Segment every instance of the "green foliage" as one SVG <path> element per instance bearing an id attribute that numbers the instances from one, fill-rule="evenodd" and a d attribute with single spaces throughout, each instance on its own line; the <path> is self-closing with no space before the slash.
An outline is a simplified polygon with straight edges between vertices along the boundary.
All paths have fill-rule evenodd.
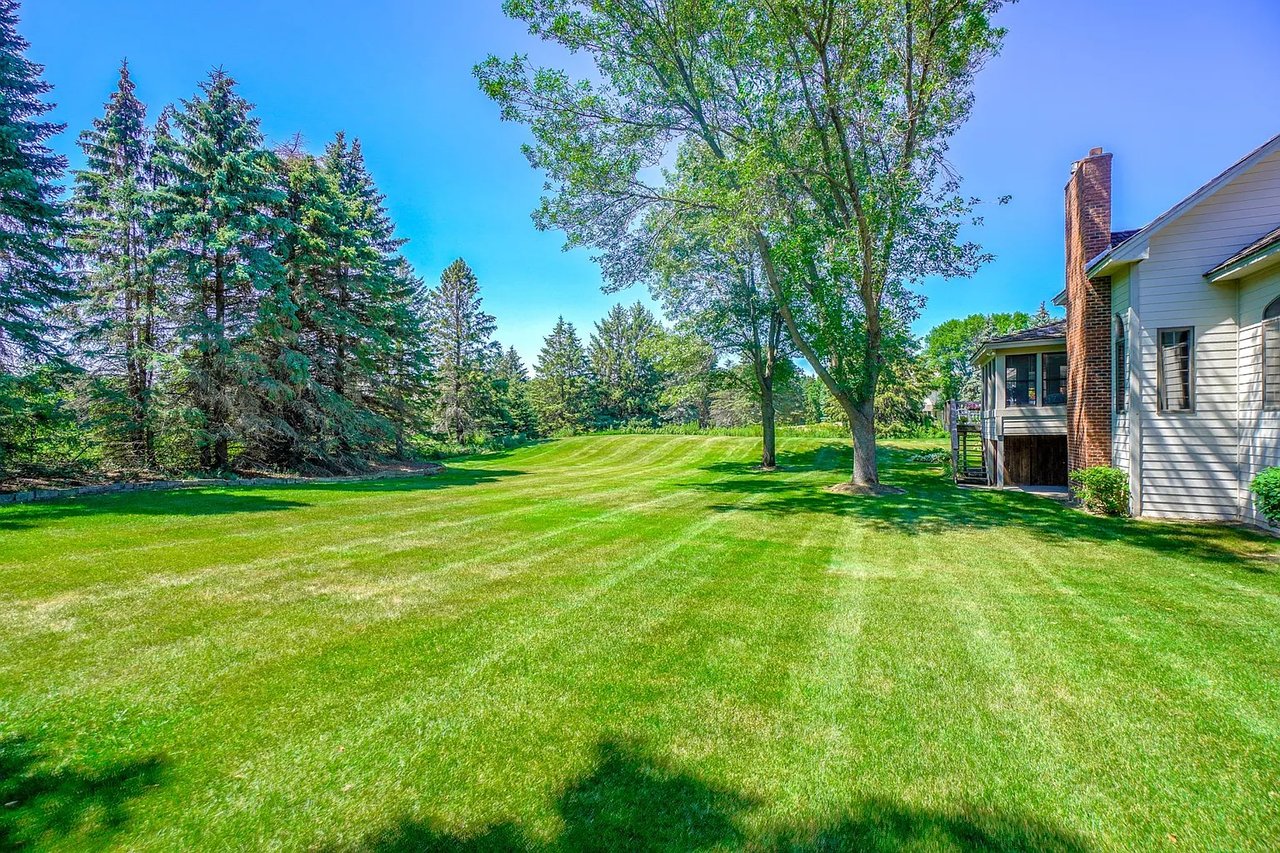
<path id="1" fill-rule="evenodd" d="M 262 335 L 285 335 L 291 322 L 278 322 L 296 309 L 282 285 L 284 268 L 272 248 L 287 226 L 275 213 L 284 199 L 275 177 L 278 168 L 274 155 L 261 149 L 262 135 L 249 103 L 238 94 L 234 79 L 217 69 L 201 84 L 199 93 L 170 116 L 176 133 L 157 137 L 158 161 L 168 180 L 157 190 L 155 223 L 163 245 L 159 256 L 180 280 L 174 308 L 176 356 L 182 361 L 191 410 L 187 419 L 193 429 L 200 466 L 206 470 L 228 470 L 231 444 L 244 431 L 236 421 L 247 418 L 258 420 L 266 414 L 254 410 L 259 401 L 249 390 L 261 372 L 261 353 L 254 350 Z"/>
<path id="2" fill-rule="evenodd" d="M 46 143 L 65 127 L 42 119 L 53 107 L 43 99 L 53 87 L 42 79 L 43 67 L 25 58 L 29 45 L 18 32 L 18 3 L 14 0 L 0 0 L 0 249 L 0 374 L 20 372 L 26 365 L 59 357 L 60 351 L 54 342 L 54 310 L 75 295 L 64 268 L 69 223 L 60 200 L 59 181 L 67 164 L 65 158 L 54 153 Z"/>
<path id="3" fill-rule="evenodd" d="M 659 384 L 660 392 L 657 399 L 662 420 L 672 423 L 686 423 L 691 421 L 706 427 L 711 421 L 712 396 L 723 374 L 717 367 L 717 353 L 710 343 L 695 332 L 686 330 L 668 331 L 661 329 L 642 346 L 641 355 L 652 363 Z"/>
<path id="4" fill-rule="evenodd" d="M 0 373 L 0 472 L 11 473 L 26 471 L 73 471 L 85 463 L 99 461 L 92 458 L 94 447 L 91 416 L 80 403 L 78 387 L 82 378 L 60 361 L 34 366 L 20 374 Z"/>
<path id="5" fill-rule="evenodd" d="M 505 6 L 533 32 L 570 50 L 587 52 L 595 64 L 590 79 L 575 79 L 561 70 L 532 67 L 526 58 L 489 58 L 475 69 L 481 86 L 501 106 L 502 118 L 527 124 L 535 140 L 526 149 L 530 162 L 547 175 L 548 192 L 535 218 L 541 227 L 563 229 L 571 246 L 595 246 L 608 279 L 617 287 L 644 279 L 654 267 L 652 255 L 667 249 L 652 237 L 691 208 L 698 211 L 700 230 L 729 244 L 741 240 L 756 250 L 767 285 L 794 343 L 852 424 L 855 435 L 854 479 L 869 486 L 877 481 L 874 425 L 881 368 L 907 355 L 910 325 L 922 302 L 910 287 L 928 275 L 955 277 L 971 273 L 985 258 L 979 247 L 960 238 L 960 228 L 973 211 L 946 161 L 947 142 L 969 116 L 975 73 L 998 49 L 1004 32 L 991 23 L 1001 0 L 895 5 L 846 0 L 814 4 L 730 0 L 714 4 L 522 0 Z"/>
<path id="6" fill-rule="evenodd" d="M 639 302 L 628 307 L 616 303 L 596 325 L 588 344 L 587 355 L 594 385 L 593 394 L 597 422 L 604 427 L 632 421 L 656 422 L 658 414 L 659 376 L 654 362 L 652 349 L 662 332 L 661 327 L 652 313 Z"/>
<path id="7" fill-rule="evenodd" d="M 1280 524 L 1280 467 L 1270 467 L 1264 469 L 1254 476 L 1249 487 L 1255 498 L 1255 504 L 1259 512 L 1273 525 Z"/>
<path id="8" fill-rule="evenodd" d="M 72 240 L 83 297 L 77 305 L 77 344 L 82 357 L 96 364 L 96 381 L 89 386 L 98 393 L 93 402 L 107 426 L 99 436 L 111 459 L 127 465 L 154 468 L 156 420 L 154 390 L 162 300 L 153 259 L 158 246 L 151 227 L 153 193 L 150 144 L 145 108 L 136 96 L 126 62 L 121 66 L 118 86 L 93 128 L 81 134 L 80 145 L 85 155 L 85 168 L 76 173 L 71 209 L 78 225 Z"/>
<path id="9" fill-rule="evenodd" d="M 945 321 L 937 325 L 926 334 L 920 358 L 929 390 L 937 390 L 941 402 L 950 400 L 977 401 L 981 395 L 978 374 L 970 360 L 983 341 L 993 336 L 1007 334 L 1041 324 L 1039 313 L 1035 318 L 1024 312 L 980 314 Z M 1042 303 L 1041 310 L 1048 316 Z"/>
<path id="10" fill-rule="evenodd" d="M 535 366 L 535 378 L 531 381 L 530 398 L 541 429 L 549 434 L 571 434 L 586 429 L 591 421 L 591 385 L 589 367 L 585 351 L 574 327 L 561 316 L 545 339 Z"/>
<path id="11" fill-rule="evenodd" d="M 494 411 L 493 389 L 487 373 L 501 356 L 501 349 L 491 337 L 496 327 L 494 318 L 483 311 L 478 281 L 466 262 L 458 258 L 442 274 L 439 285 L 428 294 L 426 310 L 430 348 L 435 357 L 434 366 L 438 384 L 434 430 L 461 444 L 469 437 L 481 431 Z"/>
<path id="12" fill-rule="evenodd" d="M 1127 472 L 1121 469 L 1108 466 L 1095 466 L 1071 471 L 1070 480 L 1074 493 L 1084 507 L 1089 511 L 1107 515 L 1128 515 L 1130 497 Z"/>

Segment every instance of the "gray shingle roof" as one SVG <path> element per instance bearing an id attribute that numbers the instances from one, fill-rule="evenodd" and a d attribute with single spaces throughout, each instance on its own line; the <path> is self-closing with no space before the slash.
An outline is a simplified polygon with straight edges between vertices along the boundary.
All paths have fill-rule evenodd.
<path id="1" fill-rule="evenodd" d="M 1254 254 L 1270 247 L 1280 242 L 1280 227 L 1278 227 L 1246 246 L 1205 273 L 1206 277 L 1211 276 L 1237 263 Z"/>
<path id="2" fill-rule="evenodd" d="M 1132 230 L 1113 231 L 1110 235 L 1110 247 L 1115 247 L 1139 232 L 1142 229 L 1130 229 Z"/>
<path id="3" fill-rule="evenodd" d="M 1066 320 L 1060 320 L 1045 325 L 1022 330 L 1005 335 L 994 337 L 982 342 L 986 345 L 1027 342 L 1031 343 L 1064 338 L 1066 334 Z"/>

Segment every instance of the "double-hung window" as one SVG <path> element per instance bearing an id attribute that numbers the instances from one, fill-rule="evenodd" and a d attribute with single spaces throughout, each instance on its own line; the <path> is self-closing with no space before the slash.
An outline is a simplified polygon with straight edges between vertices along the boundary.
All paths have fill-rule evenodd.
<path id="1" fill-rule="evenodd" d="M 1194 409 L 1194 371 L 1195 367 L 1194 348 L 1194 327 L 1160 328 L 1158 334 L 1158 372 L 1157 381 L 1159 410 L 1166 412 L 1190 411 Z"/>
<path id="2" fill-rule="evenodd" d="M 1127 403 L 1127 339 L 1125 326 L 1122 317 L 1116 316 L 1114 326 L 1114 354 L 1113 358 L 1114 376 L 1114 406 L 1116 414 L 1125 412 Z"/>
<path id="3" fill-rule="evenodd" d="M 1264 311 L 1261 329 L 1262 339 L 1262 368 L 1264 408 L 1268 410 L 1280 410 L 1280 297 L 1270 303 Z"/>

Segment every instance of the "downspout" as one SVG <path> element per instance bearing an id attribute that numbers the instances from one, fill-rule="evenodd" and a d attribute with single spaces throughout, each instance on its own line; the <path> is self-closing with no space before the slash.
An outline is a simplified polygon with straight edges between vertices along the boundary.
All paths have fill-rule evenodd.
<path id="1" fill-rule="evenodd" d="M 1140 317 L 1141 302 L 1140 263 L 1131 267 L 1129 280 L 1130 306 L 1128 313 L 1127 362 L 1127 417 L 1129 421 L 1129 470 L 1131 514 L 1140 517 L 1143 512 L 1143 451 L 1143 415 L 1145 408 L 1145 393 L 1140 380 L 1141 372 L 1143 332 Z"/>

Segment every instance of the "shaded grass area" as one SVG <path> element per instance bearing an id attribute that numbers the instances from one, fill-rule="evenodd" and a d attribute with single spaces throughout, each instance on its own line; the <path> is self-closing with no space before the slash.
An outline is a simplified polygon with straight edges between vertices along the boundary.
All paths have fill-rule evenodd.
<path id="1" fill-rule="evenodd" d="M 0 849 L 255 847 L 334 850 L 507 849 L 964 849 L 1073 851 L 1153 847 L 1274 849 L 1280 842 L 1280 570 L 1274 541 L 1237 528 L 1094 518 L 1021 493 L 956 490 L 937 470 L 905 461 L 925 442 L 900 442 L 884 454 L 885 478 L 906 493 L 868 500 L 823 492 L 846 474 L 848 451 L 832 440 L 785 439 L 777 473 L 755 472 L 755 441 L 731 436 L 599 436 L 569 439 L 453 462 L 446 474 L 418 479 L 115 495 L 0 510 Z"/>

